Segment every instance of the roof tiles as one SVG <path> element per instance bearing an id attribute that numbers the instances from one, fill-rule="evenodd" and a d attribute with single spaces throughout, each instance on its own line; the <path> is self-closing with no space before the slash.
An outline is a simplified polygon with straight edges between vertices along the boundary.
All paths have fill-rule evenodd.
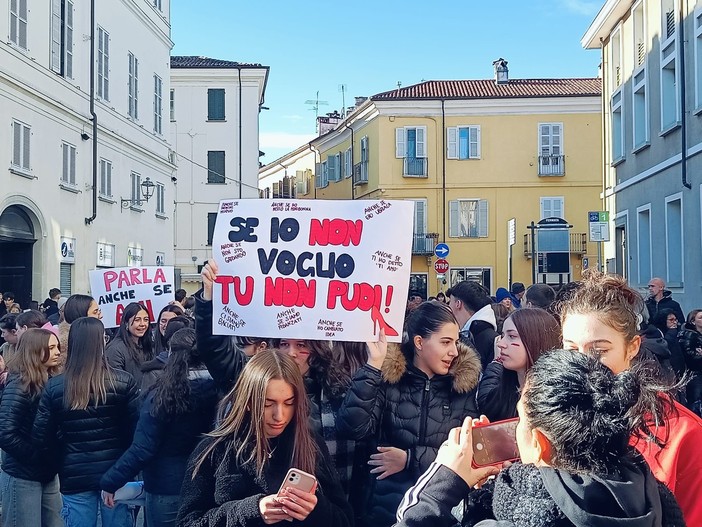
<path id="1" fill-rule="evenodd" d="M 245 63 L 223 60 L 200 56 L 171 56 L 170 65 L 171 63 L 171 68 L 195 68 L 218 69 L 250 68 L 265 67 L 257 63 Z"/>

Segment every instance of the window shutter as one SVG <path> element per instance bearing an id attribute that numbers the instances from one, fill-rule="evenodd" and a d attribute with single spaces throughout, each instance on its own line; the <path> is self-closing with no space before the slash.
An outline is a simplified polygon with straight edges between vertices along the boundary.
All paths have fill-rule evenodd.
<path id="1" fill-rule="evenodd" d="M 426 158 L 426 132 L 427 130 L 425 126 L 416 128 L 416 158 Z"/>
<path id="2" fill-rule="evenodd" d="M 65 0 L 65 34 L 64 38 L 65 46 L 65 64 L 64 75 L 68 78 L 73 78 L 72 68 L 73 62 L 73 2 L 70 0 Z"/>
<path id="3" fill-rule="evenodd" d="M 280 182 L 273 182 L 272 187 L 272 194 L 274 199 L 279 198 L 280 198 Z"/>
<path id="4" fill-rule="evenodd" d="M 488 200 L 479 200 L 478 217 L 478 237 L 485 238 L 483 237 L 488 237 Z"/>
<path id="5" fill-rule="evenodd" d="M 63 296 L 67 298 L 72 294 L 72 265 L 68 263 L 60 263 L 60 275 L 59 288 Z"/>
<path id="6" fill-rule="evenodd" d="M 426 232 L 426 205 L 425 201 L 421 200 L 415 200 L 414 231 L 414 235 L 424 235 Z"/>
<path id="7" fill-rule="evenodd" d="M 70 153 L 69 160 L 69 182 L 74 185 L 76 184 L 76 150 L 74 146 L 69 146 L 69 155 Z"/>
<path id="8" fill-rule="evenodd" d="M 562 152 L 561 144 L 562 142 L 561 129 L 561 125 L 554 124 L 551 128 L 552 133 L 551 138 L 551 155 L 560 156 Z"/>
<path id="9" fill-rule="evenodd" d="M 404 158 L 406 154 L 405 139 L 405 128 L 396 128 L 396 158 Z"/>
<path id="10" fill-rule="evenodd" d="M 14 122 L 13 125 L 14 138 L 13 143 L 13 164 L 16 166 L 21 167 L 23 166 L 22 157 L 22 143 L 23 133 L 22 126 L 19 122 Z"/>
<path id="11" fill-rule="evenodd" d="M 447 159 L 458 159 L 458 127 L 447 127 Z"/>
<path id="12" fill-rule="evenodd" d="M 552 207 L 551 202 L 551 198 L 547 197 L 540 198 L 541 219 L 551 216 Z"/>
<path id="13" fill-rule="evenodd" d="M 564 218 L 564 199 L 562 198 L 553 198 L 553 215 L 556 217 L 560 218 Z"/>
<path id="14" fill-rule="evenodd" d="M 480 126 L 472 126 L 469 130 L 469 158 L 474 159 L 479 159 L 481 156 L 480 133 Z"/>
<path id="15" fill-rule="evenodd" d="M 52 0 L 51 35 L 51 69 L 55 72 L 61 74 L 61 32 L 62 28 L 61 7 L 61 0 Z"/>
<path id="16" fill-rule="evenodd" d="M 18 10 L 17 1 L 19 0 L 10 0 L 10 41 L 18 45 L 19 45 L 18 34 L 17 30 L 19 18 L 17 8 Z"/>
<path id="17" fill-rule="evenodd" d="M 321 163 L 315 163 L 315 187 L 317 188 L 321 188 L 321 174 L 322 170 L 321 167 Z"/>
<path id="18" fill-rule="evenodd" d="M 112 167 L 111 163 L 107 163 L 106 178 L 107 182 L 106 189 L 106 195 L 108 196 L 112 196 L 111 187 L 111 173 Z"/>
<path id="19" fill-rule="evenodd" d="M 540 125 L 539 142 L 539 156 L 549 156 L 551 153 L 551 141 L 550 143 L 551 134 L 550 125 L 546 124 Z"/>
<path id="20" fill-rule="evenodd" d="M 455 200 L 451 200 L 449 203 L 449 237 L 459 237 L 460 228 L 459 209 L 459 202 Z"/>
<path id="21" fill-rule="evenodd" d="M 217 213 L 208 213 L 207 216 L 207 245 L 210 246 L 212 245 L 213 236 L 215 228 Z"/>
<path id="22" fill-rule="evenodd" d="M 30 128 L 26 126 L 20 125 L 22 131 L 23 137 L 22 148 L 23 146 L 22 168 L 29 170 L 30 168 L 30 136 L 31 132 Z"/>
<path id="23" fill-rule="evenodd" d="M 19 38 L 18 40 L 20 48 L 27 49 L 27 17 L 28 13 L 27 6 L 27 0 L 19 0 L 19 26 L 18 28 Z"/>

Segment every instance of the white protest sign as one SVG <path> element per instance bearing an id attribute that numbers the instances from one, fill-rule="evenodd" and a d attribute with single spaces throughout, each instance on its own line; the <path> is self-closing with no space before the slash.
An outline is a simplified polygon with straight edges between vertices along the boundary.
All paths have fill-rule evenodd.
<path id="1" fill-rule="evenodd" d="M 384 328 L 389 341 L 400 342 L 409 285 L 414 206 L 412 201 L 322 200 L 274 200 L 242 199 L 221 201 L 212 243 L 213 255 L 219 270 L 213 293 L 213 333 L 245 336 L 348 341 L 377 340 L 380 327 Z"/>
<path id="2" fill-rule="evenodd" d="M 174 299 L 174 272 L 173 267 L 165 266 L 150 266 L 146 267 L 131 267 L 89 270 L 89 278 L 92 295 L 101 309 L 103 316 L 102 321 L 106 328 L 110 328 L 119 326 L 124 309 L 129 303 L 136 302 L 147 308 L 151 322 L 154 322 L 160 311 Z"/>

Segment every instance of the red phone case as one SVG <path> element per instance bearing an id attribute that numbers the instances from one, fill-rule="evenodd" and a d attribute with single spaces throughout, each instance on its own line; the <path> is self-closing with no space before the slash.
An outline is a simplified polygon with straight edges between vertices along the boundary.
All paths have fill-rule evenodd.
<path id="1" fill-rule="evenodd" d="M 514 461 L 520 458 L 516 440 L 516 429 L 519 419 L 513 418 L 483 425 L 478 425 L 473 428 L 472 436 L 473 438 L 473 467 L 478 468 L 495 465 L 500 466 L 507 461 Z"/>

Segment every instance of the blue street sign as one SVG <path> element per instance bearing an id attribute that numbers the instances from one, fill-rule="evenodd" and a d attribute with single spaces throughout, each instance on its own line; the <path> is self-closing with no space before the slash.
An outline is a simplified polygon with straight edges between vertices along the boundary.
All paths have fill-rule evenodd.
<path id="1" fill-rule="evenodd" d="M 441 258 L 446 258 L 449 254 L 449 248 L 448 244 L 444 243 L 440 243 L 435 246 L 435 248 L 434 253 L 436 257 Z"/>

